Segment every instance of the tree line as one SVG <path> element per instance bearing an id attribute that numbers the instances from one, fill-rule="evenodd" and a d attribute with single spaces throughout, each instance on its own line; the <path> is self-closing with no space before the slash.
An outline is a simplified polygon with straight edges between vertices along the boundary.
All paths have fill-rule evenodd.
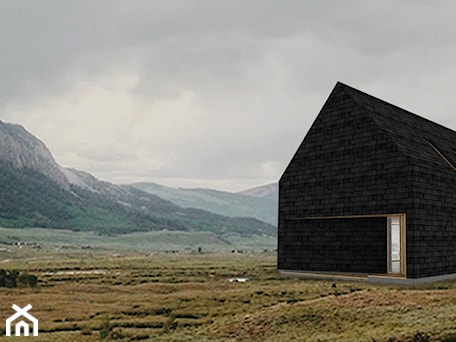
<path id="1" fill-rule="evenodd" d="M 19 287 L 25 287 L 29 286 L 32 287 L 36 287 L 38 283 L 38 279 L 35 275 L 26 273 L 27 272 L 14 269 L 10 270 L 0 269 L 0 287 L 14 288 Z"/>

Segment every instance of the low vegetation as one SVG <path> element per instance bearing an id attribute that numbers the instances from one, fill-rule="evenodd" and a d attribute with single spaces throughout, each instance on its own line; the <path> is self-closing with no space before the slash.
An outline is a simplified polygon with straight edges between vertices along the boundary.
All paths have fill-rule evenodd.
<path id="1" fill-rule="evenodd" d="M 28 273 L 20 270 L 14 269 L 10 270 L 0 269 L 0 287 L 12 288 L 28 286 L 33 287 L 37 286 L 38 280 L 37 276 Z"/>
<path id="2" fill-rule="evenodd" d="M 456 282 L 437 283 L 424 286 L 401 286 L 383 285 L 360 282 L 309 280 L 283 277 L 276 272 L 276 254 L 271 252 L 217 253 L 181 253 L 177 254 L 155 253 L 113 255 L 92 250 L 56 252 L 23 248 L 9 252 L 9 260 L 0 255 L 3 268 L 8 271 L 23 269 L 40 280 L 35 288 L 0 289 L 0 330 L 4 329 L 5 319 L 12 314 L 11 305 L 25 306 L 30 303 L 33 307 L 30 312 L 40 320 L 40 333 L 37 341 L 305 341 L 456 341 Z"/>

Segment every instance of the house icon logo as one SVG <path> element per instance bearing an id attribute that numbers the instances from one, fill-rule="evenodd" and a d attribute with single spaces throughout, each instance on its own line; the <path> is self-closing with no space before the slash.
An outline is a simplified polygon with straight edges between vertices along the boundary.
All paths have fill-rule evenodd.
<path id="1" fill-rule="evenodd" d="M 29 304 L 23 308 L 21 308 L 13 303 L 12 308 L 17 312 L 9 317 L 6 321 L 6 336 L 11 336 L 11 324 L 19 318 L 22 317 L 20 321 L 15 324 L 15 336 L 21 336 L 21 330 L 24 336 L 29 336 L 30 324 L 31 322 L 33 325 L 33 336 L 38 336 L 38 320 L 29 313 L 28 312 L 33 306 Z M 28 321 L 28 322 L 24 321 L 24 317 Z"/>

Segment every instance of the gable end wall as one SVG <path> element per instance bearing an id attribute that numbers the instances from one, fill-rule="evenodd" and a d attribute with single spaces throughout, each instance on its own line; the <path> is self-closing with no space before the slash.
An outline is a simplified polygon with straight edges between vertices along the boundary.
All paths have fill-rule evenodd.
<path id="1" fill-rule="evenodd" d="M 336 88 L 327 101 L 283 175 L 279 183 L 279 236 L 278 261 L 280 269 L 301 270 L 299 265 L 291 263 L 289 255 L 302 253 L 313 248 L 311 242 L 306 246 L 302 239 L 296 236 L 296 227 L 290 229 L 289 220 L 294 218 L 407 213 L 413 206 L 413 193 L 412 178 L 413 166 L 408 158 L 401 153 L 394 141 L 376 125 L 365 109 L 356 105 L 352 98 Z M 328 227 L 322 227 L 321 235 L 331 235 L 340 230 L 337 226 L 333 231 Z M 346 232 L 339 236 L 347 237 L 354 228 L 346 226 Z M 311 254 L 307 254 L 309 258 L 307 265 L 312 264 L 315 259 Z M 386 268 L 386 256 L 382 270 Z M 301 265 L 306 264 L 306 260 L 301 260 Z M 302 237 L 307 234 L 303 230 Z M 338 262 L 335 256 L 333 262 Z"/>

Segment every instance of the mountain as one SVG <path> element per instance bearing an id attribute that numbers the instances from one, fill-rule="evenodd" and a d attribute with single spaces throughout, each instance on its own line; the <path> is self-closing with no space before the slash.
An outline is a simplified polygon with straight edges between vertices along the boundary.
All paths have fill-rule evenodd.
<path id="1" fill-rule="evenodd" d="M 102 233 L 126 233 L 136 231 L 171 230 L 178 231 L 208 231 L 221 235 L 229 233 L 246 234 L 259 234 L 276 235 L 276 229 L 271 225 L 253 218 L 231 218 L 191 208 L 182 208 L 155 195 L 147 193 L 128 185 L 121 186 L 99 180 L 88 173 L 73 169 L 63 168 L 58 165 L 45 145 L 21 126 L 0 122 L 0 226 L 11 227 L 40 227 L 95 231 Z"/>
<path id="2" fill-rule="evenodd" d="M 246 190 L 237 193 L 237 194 L 249 196 L 259 198 L 269 199 L 273 201 L 278 202 L 278 183 L 273 183 L 265 185 Z"/>
<path id="3" fill-rule="evenodd" d="M 19 125 L 7 124 L 0 121 L 0 161 L 9 162 L 11 166 L 17 169 L 22 169 L 27 168 L 38 172 L 45 175 L 59 185 L 68 190 L 69 186 L 68 181 L 61 171 L 47 147 L 39 140 Z"/>
<path id="4" fill-rule="evenodd" d="M 136 188 L 167 200 L 177 205 L 188 208 L 196 208 L 222 215 L 232 217 L 253 217 L 273 225 L 277 225 L 277 209 L 278 205 L 277 192 L 277 184 L 271 184 L 237 193 L 228 192 L 206 189 L 190 189 L 174 188 L 152 183 L 136 183 L 131 185 Z"/>

